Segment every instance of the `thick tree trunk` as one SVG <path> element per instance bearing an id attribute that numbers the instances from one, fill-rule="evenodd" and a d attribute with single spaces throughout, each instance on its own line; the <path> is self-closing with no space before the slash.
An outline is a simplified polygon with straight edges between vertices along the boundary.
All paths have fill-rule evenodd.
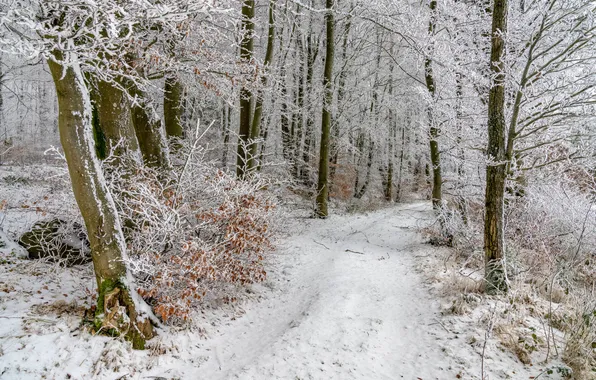
<path id="1" fill-rule="evenodd" d="M 484 236 L 486 293 L 493 294 L 507 291 L 508 287 L 504 257 L 505 246 L 504 237 L 504 200 L 506 173 L 505 128 L 505 90 L 504 86 L 505 76 L 502 60 L 505 48 L 504 36 L 507 30 L 507 0 L 495 0 L 493 10 L 490 70 L 495 79 L 489 93 L 488 118 L 488 144 L 487 151 L 489 162 L 486 170 L 485 221 Z"/>
<path id="2" fill-rule="evenodd" d="M 164 102 L 163 106 L 164 110 L 164 119 L 166 134 L 168 138 L 182 139 L 184 135 L 183 117 L 184 109 L 183 103 L 184 99 L 184 88 L 181 82 L 176 78 L 172 76 L 168 76 L 165 80 L 164 89 Z M 180 144 L 174 144 L 174 147 L 178 148 Z"/>
<path id="3" fill-rule="evenodd" d="M 328 180 L 329 158 L 329 148 L 331 121 L 331 108 L 333 97 L 332 81 L 334 53 L 334 29 L 333 0 L 326 0 L 326 52 L 324 74 L 324 90 L 325 88 L 322 118 L 321 137 L 319 163 L 318 181 L 316 203 L 316 212 L 317 217 L 324 218 L 328 216 L 328 201 L 329 187 Z"/>
<path id="4" fill-rule="evenodd" d="M 250 151 L 248 144 L 251 130 L 251 103 L 252 93 L 249 88 L 243 87 L 240 91 L 240 117 L 237 156 L 237 165 L 236 172 L 238 177 L 242 179 L 248 174 L 247 169 Z M 242 22 L 243 34 L 240 49 L 240 60 L 244 63 L 249 63 L 252 58 L 254 41 L 254 20 L 255 4 L 254 0 L 244 0 L 242 11 L 243 20 Z"/>
<path id="5" fill-rule="evenodd" d="M 59 105 L 59 128 L 61 141 L 67 161 L 74 194 L 84 220 L 91 246 L 93 263 L 98 287 L 98 300 L 96 312 L 96 327 L 101 331 L 110 334 L 122 335 L 131 340 L 134 348 L 143 349 L 146 341 L 154 335 L 153 328 L 148 316 L 141 313 L 139 307 L 143 302 L 137 294 L 125 264 L 126 256 L 125 242 L 115 204 L 105 182 L 99 161 L 95 154 L 92 126 L 92 109 L 89 94 L 79 66 L 73 62 L 68 68 L 57 63 L 65 60 L 60 52 L 54 52 L 57 61 L 49 60 L 48 64 L 55 83 Z"/>
<path id="6" fill-rule="evenodd" d="M 257 165 L 258 151 L 258 145 L 256 141 L 260 136 L 261 132 L 260 133 L 264 96 L 262 89 L 257 92 L 254 113 L 251 126 L 250 137 L 251 142 L 250 147 L 250 153 L 247 168 L 248 172 L 254 170 Z M 264 72 L 261 78 L 262 86 L 264 89 L 266 87 L 268 81 L 267 76 L 273 57 L 275 34 L 275 20 L 274 16 L 276 0 L 270 0 L 268 13 L 269 17 L 269 21 L 267 45 L 264 63 Z"/>
<path id="7" fill-rule="evenodd" d="M 93 123 L 98 157 L 103 160 L 110 154 L 116 155 L 116 162 L 120 164 L 122 158 L 131 159 L 140 163 L 141 156 L 138 142 L 133 125 L 132 118 L 131 107 L 127 95 L 121 87 L 109 82 L 90 78 L 89 83 L 91 98 L 94 108 L 94 112 Z"/>
<path id="8" fill-rule="evenodd" d="M 159 116 L 149 101 L 149 96 L 134 83 L 129 83 L 128 88 L 130 95 L 136 98 L 136 102 L 132 107 L 132 120 L 143 160 L 146 166 L 167 171 L 172 168 L 169 156 L 169 150 L 163 124 Z"/>
<path id="9" fill-rule="evenodd" d="M 430 137 L 430 154 L 432 169 L 432 203 L 434 209 L 440 209 L 442 202 L 442 184 L 441 163 L 440 152 L 438 143 L 439 131 L 435 123 L 434 112 L 436 97 L 436 89 L 435 80 L 433 75 L 432 62 L 430 54 L 425 60 L 425 77 L 427 88 L 431 96 L 431 100 L 432 104 L 429 111 Z M 436 25 L 436 10 L 437 4 L 436 0 L 431 0 L 430 5 L 431 14 L 429 24 L 429 35 L 433 39 Z"/>

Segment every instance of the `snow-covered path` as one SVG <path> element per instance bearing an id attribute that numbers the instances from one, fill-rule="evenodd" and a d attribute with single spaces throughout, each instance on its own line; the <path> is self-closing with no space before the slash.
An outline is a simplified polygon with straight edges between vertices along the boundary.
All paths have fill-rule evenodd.
<path id="1" fill-rule="evenodd" d="M 335 215 L 326 220 L 294 219 L 288 224 L 289 238 L 284 239 L 274 257 L 267 283 L 253 286 L 249 299 L 231 307 L 218 308 L 198 313 L 195 328 L 181 330 L 171 329 L 150 341 L 147 351 L 132 351 L 129 343 L 105 337 L 92 336 L 80 327 L 80 317 L 68 309 L 79 310 L 77 303 L 66 303 L 71 299 L 85 299 L 85 285 L 94 280 L 88 267 L 74 268 L 60 272 L 55 276 L 43 276 L 26 270 L 26 265 L 15 271 L 11 265 L 4 267 L 0 277 L 0 365 L 0 379 L 99 379 L 222 380 L 235 379 L 258 380 L 351 380 L 389 380 L 480 379 L 486 328 L 482 313 L 448 317 L 440 314 L 442 298 L 431 292 L 424 276 L 415 270 L 437 254 L 436 248 L 423 244 L 417 228 L 428 224 L 432 215 L 428 202 L 403 205 L 366 214 Z M 544 374 L 541 363 L 525 367 L 510 351 L 503 349 L 494 339 L 487 344 L 485 369 L 491 380 L 533 378 L 558 379 L 562 376 Z"/>
<path id="2" fill-rule="evenodd" d="M 239 321 L 220 331 L 221 335 L 213 339 L 215 353 L 196 374 L 206 379 L 424 379 L 455 378 L 458 370 L 445 368 L 448 360 L 437 342 L 440 326 L 436 319 L 439 307 L 438 302 L 432 300 L 415 271 L 411 248 L 422 243 L 414 229 L 428 214 L 428 207 L 422 203 L 363 215 L 335 216 L 323 221 L 312 221 L 286 243 L 280 260 L 285 266 L 272 295 L 242 317 Z"/>

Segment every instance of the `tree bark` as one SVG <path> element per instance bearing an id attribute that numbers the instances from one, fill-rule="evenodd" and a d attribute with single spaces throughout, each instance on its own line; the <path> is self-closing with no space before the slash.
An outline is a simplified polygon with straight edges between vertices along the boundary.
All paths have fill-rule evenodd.
<path id="1" fill-rule="evenodd" d="M 508 5 L 507 0 L 495 0 L 493 10 L 490 72 L 495 79 L 489 93 L 488 116 L 488 143 L 487 152 L 489 162 L 486 169 L 485 219 L 484 236 L 485 264 L 486 293 L 491 294 L 507 292 L 508 287 L 504 257 L 505 246 L 504 237 L 504 198 L 506 174 L 505 127 L 505 75 L 502 60 L 505 48 L 504 36 L 507 30 L 507 15 Z"/>
<path id="2" fill-rule="evenodd" d="M 258 145 L 256 141 L 260 136 L 260 132 L 264 98 L 263 90 L 267 85 L 268 80 L 267 76 L 273 57 L 275 34 L 275 20 L 274 16 L 276 0 L 270 0 L 268 13 L 269 21 L 267 45 L 264 64 L 263 74 L 261 78 L 262 89 L 257 92 L 255 106 L 250 133 L 250 152 L 247 166 L 247 170 L 250 172 L 254 170 L 257 165 L 258 153 Z"/>
<path id="3" fill-rule="evenodd" d="M 90 92 L 96 114 L 94 120 L 95 135 L 96 143 L 98 147 L 97 151 L 99 159 L 104 159 L 111 153 L 116 156 L 116 162 L 120 163 L 122 158 L 131 159 L 137 162 L 141 161 L 141 154 L 133 123 L 130 103 L 127 95 L 121 86 L 116 84 L 101 80 L 95 80 L 92 77 L 89 84 L 92 88 Z"/>
<path id="4" fill-rule="evenodd" d="M 349 37 L 352 21 L 352 13 L 350 10 L 344 29 L 344 33 L 342 41 L 342 48 L 341 57 L 342 67 L 338 78 L 337 101 L 337 107 L 341 109 L 343 105 L 343 101 L 345 96 L 345 90 L 348 72 L 348 66 L 347 57 Z M 332 184 L 338 164 L 339 154 L 339 149 L 340 127 L 338 119 L 340 115 L 336 115 L 335 119 L 332 123 L 332 137 L 330 143 L 331 154 L 330 165 L 330 181 Z M 354 6 L 352 3 L 350 9 L 354 10 Z"/>
<path id="5" fill-rule="evenodd" d="M 252 93 L 250 89 L 244 86 L 240 91 L 240 119 L 237 155 L 237 164 L 236 173 L 238 178 L 244 179 L 247 173 L 248 162 L 250 151 L 248 146 L 251 129 L 251 103 Z M 244 0 L 242 11 L 243 20 L 242 22 L 243 34 L 240 49 L 240 60 L 244 63 L 248 64 L 252 58 L 254 41 L 254 18 L 255 4 L 254 0 Z"/>
<path id="6" fill-rule="evenodd" d="M 128 88 L 129 94 L 136 98 L 136 102 L 132 107 L 132 120 L 143 160 L 146 166 L 160 169 L 166 171 L 171 170 L 172 166 L 169 157 L 169 150 L 164 127 L 160 118 L 149 100 L 149 96 L 134 83 L 129 83 Z"/>
<path id="7" fill-rule="evenodd" d="M 431 55 L 427 55 L 425 59 L 425 75 L 426 85 L 431 97 L 431 106 L 429 110 L 430 138 L 430 154 L 432 169 L 432 203 L 435 210 L 440 209 L 442 202 L 442 185 L 441 162 L 440 152 L 438 142 L 439 130 L 435 124 L 434 109 L 436 98 L 436 88 L 432 65 L 433 63 Z M 430 38 L 434 38 L 434 34 L 436 26 L 436 10 L 437 4 L 436 0 L 431 0 L 430 5 L 431 16 L 429 23 L 429 34 Z"/>
<path id="8" fill-rule="evenodd" d="M 64 66 L 58 63 L 64 61 L 62 53 L 54 50 L 53 55 L 56 60 L 49 60 L 48 64 L 55 83 L 59 106 L 59 125 L 60 137 L 67 162 L 75 198 L 86 225 L 98 287 L 98 300 L 96 312 L 96 329 L 109 334 L 122 335 L 132 341 L 134 349 L 144 349 L 145 341 L 155 335 L 148 315 L 143 314 L 139 308 L 143 302 L 136 293 L 133 281 L 126 267 L 126 248 L 121 226 L 114 201 L 106 184 L 95 150 L 92 127 L 92 106 L 84 78 L 77 63 L 69 59 L 71 66 Z"/>
<path id="9" fill-rule="evenodd" d="M 331 122 L 331 108 L 333 97 L 332 81 L 334 53 L 334 29 L 333 0 L 326 0 L 326 52 L 323 84 L 325 89 L 323 106 L 322 119 L 319 165 L 316 205 L 316 216 L 320 218 L 324 218 L 328 216 L 328 197 L 329 191 L 328 180 L 329 158 L 329 146 Z"/>
<path id="10" fill-rule="evenodd" d="M 166 134 L 168 138 L 180 139 L 184 138 L 184 128 L 182 119 L 183 117 L 184 109 L 183 102 L 184 88 L 182 84 L 176 77 L 170 76 L 165 78 L 164 91 L 164 102 L 163 106 L 164 110 L 164 119 Z M 179 144 L 174 144 L 174 148 L 179 148 Z"/>
<path id="11" fill-rule="evenodd" d="M 306 83 L 305 83 L 307 98 L 308 96 L 307 105 L 308 109 L 304 110 L 306 113 L 306 127 L 304 135 L 304 140 L 302 156 L 302 162 L 301 177 L 302 181 L 306 186 L 311 187 L 313 183 L 311 176 L 312 171 L 310 162 L 311 158 L 311 149 L 314 149 L 313 145 L 314 141 L 313 137 L 315 120 L 314 119 L 314 113 L 310 111 L 310 107 L 313 103 L 312 100 L 313 86 L 314 66 L 319 52 L 320 36 L 313 40 L 313 32 L 312 21 L 313 15 L 311 12 L 311 17 L 309 23 L 309 29 L 308 36 L 306 40 Z M 311 2 L 311 6 L 314 6 L 314 2 Z"/>
<path id="12" fill-rule="evenodd" d="M 223 144 L 222 163 L 223 169 L 227 168 L 228 164 L 228 146 L 230 138 L 231 114 L 231 107 L 225 102 L 222 111 L 223 133 Z"/>
<path id="13" fill-rule="evenodd" d="M 294 165 L 293 170 L 294 176 L 298 181 L 300 178 L 300 171 L 303 166 L 300 159 L 302 155 L 303 143 L 304 121 L 305 112 L 304 107 L 305 81 L 304 83 L 304 67 L 305 59 L 304 48 L 300 32 L 297 32 L 296 41 L 296 58 L 299 63 L 296 66 L 297 73 L 294 74 L 296 83 L 295 102 L 294 112 L 292 116 L 292 122 L 294 126 L 293 130 L 294 152 Z"/>

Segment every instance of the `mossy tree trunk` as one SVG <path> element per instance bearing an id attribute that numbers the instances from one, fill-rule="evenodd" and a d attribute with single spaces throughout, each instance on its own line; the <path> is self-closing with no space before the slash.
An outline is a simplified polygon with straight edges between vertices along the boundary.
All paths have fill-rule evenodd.
<path id="1" fill-rule="evenodd" d="M 238 141 L 236 173 L 238 177 L 242 179 L 246 177 L 249 157 L 250 154 L 249 141 L 251 129 L 251 104 L 252 92 L 248 87 L 243 86 L 240 91 L 240 120 Z M 242 24 L 243 34 L 240 49 L 240 61 L 246 64 L 250 63 L 253 54 L 254 40 L 254 26 L 255 0 L 244 0 L 242 8 L 242 13 L 243 19 Z"/>
<path id="2" fill-rule="evenodd" d="M 123 158 L 137 162 L 140 162 L 141 156 L 139 145 L 134 129 L 130 101 L 122 86 L 122 83 L 116 82 L 116 79 L 112 82 L 91 78 L 88 82 L 92 101 L 96 115 L 94 119 L 94 131 L 97 147 L 97 151 L 99 159 L 104 159 L 111 153 L 115 155 L 117 163 L 121 163 Z"/>
<path id="3" fill-rule="evenodd" d="M 142 156 L 146 166 L 167 171 L 171 169 L 171 163 L 169 157 L 169 151 L 166 137 L 164 127 L 160 118 L 150 101 L 149 96 L 134 83 L 128 83 L 128 90 L 130 95 L 136 98 L 136 102 L 132 107 L 132 121 Z"/>
<path id="4" fill-rule="evenodd" d="M 326 0 L 326 52 L 324 72 L 324 80 L 323 82 L 325 91 L 324 96 L 322 117 L 318 180 L 315 212 L 317 217 L 324 218 L 328 216 L 328 201 L 329 187 L 328 180 L 329 158 L 329 147 L 331 123 L 331 109 L 333 98 L 332 80 L 334 55 L 334 19 L 333 10 L 334 0 Z"/>
<path id="5" fill-rule="evenodd" d="M 495 0 L 493 10 L 491 41 L 490 73 L 495 79 L 489 93 L 488 116 L 488 143 L 487 152 L 489 162 L 486 169 L 485 219 L 484 236 L 486 293 L 493 294 L 507 291 L 508 287 L 504 261 L 505 244 L 504 239 L 504 199 L 506 175 L 505 122 L 505 74 L 502 60 L 505 49 L 505 43 L 504 36 L 507 30 L 507 0 Z"/>
<path id="6" fill-rule="evenodd" d="M 106 184 L 95 150 L 92 123 L 92 108 L 90 98 L 81 69 L 72 57 L 64 57 L 61 51 L 52 52 L 56 60 L 49 60 L 48 64 L 55 83 L 59 107 L 59 128 L 61 141 L 67 162 L 75 198 L 85 222 L 92 251 L 92 257 L 98 288 L 98 300 L 96 312 L 96 327 L 102 332 L 121 335 L 132 341 L 134 348 L 144 349 L 145 341 L 155 335 L 148 316 L 139 313 L 139 307 L 143 301 L 137 295 L 125 264 L 126 250 L 122 230 L 114 201 Z M 70 61 L 70 66 L 64 66 L 58 62 Z"/>

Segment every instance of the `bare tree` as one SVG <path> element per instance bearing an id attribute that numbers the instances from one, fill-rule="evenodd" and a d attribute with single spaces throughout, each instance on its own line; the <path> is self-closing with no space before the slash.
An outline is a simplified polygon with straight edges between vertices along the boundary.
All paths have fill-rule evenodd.
<path id="1" fill-rule="evenodd" d="M 505 264 L 504 209 L 504 203 L 506 172 L 505 131 L 505 75 L 503 57 L 505 50 L 505 38 L 507 31 L 507 20 L 508 4 L 507 0 L 494 0 L 491 40 L 491 61 L 490 65 L 494 80 L 489 93 L 488 128 L 488 141 L 487 152 L 489 161 L 486 168 L 486 190 L 485 201 L 486 202 L 484 236 L 486 293 L 493 294 L 507 291 L 508 287 Z"/>

